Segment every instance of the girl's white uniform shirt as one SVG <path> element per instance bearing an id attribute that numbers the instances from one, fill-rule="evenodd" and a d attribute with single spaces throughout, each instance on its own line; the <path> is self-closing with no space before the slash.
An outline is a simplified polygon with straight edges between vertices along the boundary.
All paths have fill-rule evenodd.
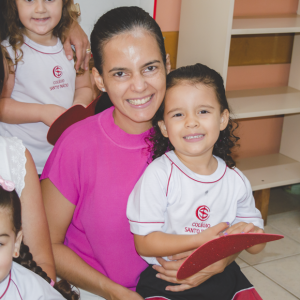
<path id="1" fill-rule="evenodd" d="M 13 262 L 11 271 L 9 275 L 0 283 L 0 299 L 3 300 L 64 300 L 65 298 L 46 281 L 42 277 L 14 262 Z"/>
<path id="2" fill-rule="evenodd" d="M 61 106 L 67 109 L 72 106 L 74 98 L 76 73 L 73 60 L 69 61 L 66 56 L 61 41 L 58 39 L 56 46 L 45 46 L 35 43 L 24 35 L 24 43 L 21 48 L 23 52 L 23 57 L 15 69 L 15 83 L 11 98 L 19 102 L 41 104 L 53 104 Z M 42 173 L 45 163 L 53 148 L 53 146 L 48 143 L 46 138 L 49 127 L 42 123 L 9 124 L 0 122 L 0 135 L 7 137 L 11 137 L 15 136 L 21 139 L 33 157 L 38 173 Z M 6 49 L 14 62 L 16 55 L 7 39 L 1 43 Z"/>
<path id="3" fill-rule="evenodd" d="M 173 151 L 171 151 L 151 162 L 135 186 L 129 197 L 127 208 L 127 216 L 129 220 L 131 232 L 138 235 L 146 235 L 155 231 L 160 231 L 171 234 L 196 234 L 221 222 L 228 222 L 232 225 L 239 222 L 251 223 L 263 229 L 263 222 L 260 211 L 255 208 L 255 203 L 250 184 L 246 177 L 237 168 L 233 169 L 228 168 L 222 158 L 216 157 L 218 164 L 217 170 L 211 175 L 205 176 L 194 173 L 181 162 Z M 150 264 L 159 264 L 155 258 L 149 257 L 142 257 Z"/>

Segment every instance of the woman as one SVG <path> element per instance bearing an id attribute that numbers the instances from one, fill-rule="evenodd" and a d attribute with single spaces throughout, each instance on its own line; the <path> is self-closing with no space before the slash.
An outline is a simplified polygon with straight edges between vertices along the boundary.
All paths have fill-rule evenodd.
<path id="1" fill-rule="evenodd" d="M 145 140 L 151 129 L 151 120 L 162 102 L 166 87 L 166 75 L 170 68 L 167 64 L 163 37 L 159 27 L 153 19 L 141 9 L 136 7 L 121 7 L 108 12 L 98 20 L 91 35 L 92 50 L 95 63 L 93 75 L 98 88 L 107 93 L 114 106 L 95 116 L 73 125 L 61 136 L 47 162 L 42 177 L 42 190 L 50 231 L 56 265 L 57 274 L 76 286 L 107 299 L 143 299 L 134 291 L 140 274 L 148 265 L 135 252 L 133 239 L 126 216 L 127 199 L 136 182 L 145 169 L 150 157 Z M 213 275 L 222 271 L 236 257 L 231 257 L 223 260 L 175 286 L 170 286 L 170 290 L 179 291 L 198 285 Z M 176 284 L 176 272 L 182 261 L 167 262 L 158 259 L 162 267 L 156 266 L 161 278 Z M 81 292 L 82 299 L 103 299 Z M 187 254 L 180 254 L 173 259 L 185 258 Z"/>

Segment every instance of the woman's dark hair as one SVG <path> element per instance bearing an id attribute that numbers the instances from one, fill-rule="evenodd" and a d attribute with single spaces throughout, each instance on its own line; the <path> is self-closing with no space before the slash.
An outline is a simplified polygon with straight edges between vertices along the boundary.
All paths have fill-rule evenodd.
<path id="1" fill-rule="evenodd" d="M 192 85 L 201 84 L 213 88 L 220 106 L 221 113 L 227 109 L 230 114 L 230 110 L 225 93 L 224 84 L 223 80 L 220 74 L 206 66 L 199 63 L 197 64 L 176 69 L 167 75 L 167 90 L 177 85 L 184 83 Z M 213 148 L 213 155 L 220 157 L 224 160 L 228 167 L 234 168 L 236 164 L 231 155 L 231 150 L 236 144 L 239 138 L 232 133 L 238 128 L 238 123 L 229 117 L 229 121 L 227 127 L 222 131 L 221 131 L 218 139 Z M 152 120 L 152 124 L 154 128 L 153 132 L 148 139 L 150 146 L 153 160 L 161 156 L 166 152 L 170 150 L 175 150 L 169 139 L 164 137 L 161 132 L 159 127 L 158 122 L 164 120 L 165 99 Z"/>
<path id="2" fill-rule="evenodd" d="M 13 225 L 13 229 L 16 235 L 21 229 L 21 203 L 19 198 L 15 190 L 11 192 L 4 190 L 0 185 L 0 208 L 7 209 L 12 213 L 10 217 Z M 29 250 L 29 247 L 22 243 L 21 244 L 19 257 L 13 259 L 14 261 L 37 274 L 47 281 L 50 285 L 51 280 L 43 270 L 36 263 L 33 259 L 32 255 Z M 65 280 L 60 280 L 59 282 L 55 283 L 54 288 L 63 295 L 66 299 L 71 300 L 79 300 L 79 295 L 74 291 L 73 291 L 69 283 Z"/>
<path id="3" fill-rule="evenodd" d="M 156 39 L 162 58 L 164 64 L 166 67 L 166 55 L 163 36 L 160 28 L 154 19 L 149 14 L 139 7 L 119 7 L 109 11 L 100 17 L 96 23 L 90 37 L 91 43 L 91 49 L 93 54 L 94 64 L 100 75 L 103 75 L 103 51 L 104 47 L 109 41 L 111 39 L 116 36 L 139 28 L 144 30 L 151 34 Z M 110 106 L 113 106 L 108 96 L 104 94 L 99 101 L 105 100 Z M 96 109 L 96 113 L 101 112 L 101 107 L 100 103 L 98 109 Z M 107 107 L 107 103 L 106 105 L 103 107 Z"/>

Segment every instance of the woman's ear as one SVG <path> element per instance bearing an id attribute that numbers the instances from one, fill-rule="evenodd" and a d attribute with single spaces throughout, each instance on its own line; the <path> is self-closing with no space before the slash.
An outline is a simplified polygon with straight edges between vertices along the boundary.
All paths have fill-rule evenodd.
<path id="1" fill-rule="evenodd" d="M 98 89 L 102 91 L 102 92 L 106 92 L 104 85 L 104 82 L 102 77 L 99 73 L 97 69 L 94 66 L 92 69 L 92 74 L 94 78 L 95 83 Z"/>
<path id="2" fill-rule="evenodd" d="M 14 251 L 13 256 L 15 258 L 19 257 L 20 252 L 20 248 L 23 237 L 23 235 L 22 230 L 20 230 L 17 235 L 15 243 Z"/>
<path id="3" fill-rule="evenodd" d="M 220 122 L 220 131 L 222 131 L 227 127 L 229 120 L 229 113 L 228 109 L 225 109 L 221 115 Z"/>
<path id="4" fill-rule="evenodd" d="M 168 135 L 166 127 L 164 121 L 162 120 L 163 121 L 159 121 L 158 124 L 159 127 L 161 132 L 164 137 L 168 138 Z"/>
<path id="5" fill-rule="evenodd" d="M 168 53 L 166 56 L 166 68 L 167 74 L 169 74 L 171 70 L 171 67 L 170 56 Z"/>

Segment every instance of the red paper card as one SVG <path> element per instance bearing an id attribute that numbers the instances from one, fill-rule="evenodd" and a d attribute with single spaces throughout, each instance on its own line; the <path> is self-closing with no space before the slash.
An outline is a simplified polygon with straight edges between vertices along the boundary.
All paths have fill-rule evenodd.
<path id="1" fill-rule="evenodd" d="M 95 114 L 95 108 L 99 97 L 98 97 L 86 107 L 86 108 L 81 105 L 75 105 L 70 108 L 57 118 L 51 125 L 48 131 L 47 138 L 48 142 L 54 146 L 56 142 L 61 135 L 67 128 L 75 123 Z"/>
<path id="2" fill-rule="evenodd" d="M 183 263 L 180 267 L 177 273 L 177 279 L 184 279 L 193 275 L 208 266 L 215 262 L 234 254 L 257 244 L 259 244 L 277 240 L 281 239 L 285 236 L 280 235 L 272 234 L 245 233 L 247 234 L 234 234 L 220 237 L 216 239 L 210 241 L 204 244 L 194 251 Z"/>

